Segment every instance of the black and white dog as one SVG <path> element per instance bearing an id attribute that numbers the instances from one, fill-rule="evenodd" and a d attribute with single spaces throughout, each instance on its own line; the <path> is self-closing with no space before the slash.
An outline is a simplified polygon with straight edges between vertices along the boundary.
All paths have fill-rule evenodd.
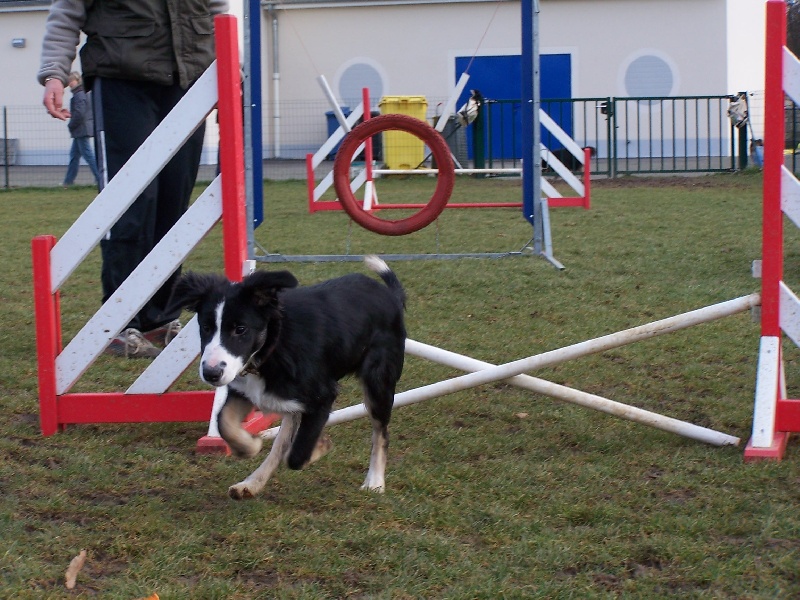
<path id="1" fill-rule="evenodd" d="M 563 147 L 555 150 L 548 151 L 552 157 L 556 158 L 559 161 L 569 170 L 574 173 L 577 172 L 583 172 L 585 167 L 582 162 L 577 159 L 568 149 Z M 542 172 L 554 172 L 553 168 L 546 160 L 542 159 Z M 596 148 L 588 146 L 590 157 L 593 157 L 596 153 Z"/>
<path id="2" fill-rule="evenodd" d="M 281 426 L 268 456 L 248 478 L 228 488 L 233 499 L 251 498 L 260 492 L 282 461 L 291 469 L 299 469 L 323 456 L 330 448 L 330 441 L 321 435 L 337 395 L 339 380 L 351 373 L 361 380 L 365 403 L 372 422 L 372 448 L 369 469 L 362 488 L 383 492 L 388 445 L 388 429 L 396 386 L 403 368 L 406 333 L 404 322 L 405 292 L 397 277 L 382 259 L 371 255 L 364 262 L 381 277 L 385 285 L 363 274 L 351 274 L 303 288 L 289 271 L 257 271 L 236 284 L 221 276 L 188 273 L 180 278 L 173 291 L 173 303 L 197 313 L 201 340 L 200 377 L 216 387 L 228 386 L 228 397 L 218 415 L 219 433 L 237 455 L 251 457 L 259 452 L 263 441 L 244 430 L 242 423 L 252 408 L 282 415 Z"/>

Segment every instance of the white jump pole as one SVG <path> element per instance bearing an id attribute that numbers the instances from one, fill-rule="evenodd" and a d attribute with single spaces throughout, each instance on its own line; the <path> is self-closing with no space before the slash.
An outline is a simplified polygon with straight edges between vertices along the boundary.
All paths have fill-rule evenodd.
<path id="1" fill-rule="evenodd" d="M 505 382 L 530 391 L 562 400 L 662 430 L 716 446 L 739 445 L 740 438 L 621 403 L 606 398 L 526 375 L 516 375 Z M 445 365 L 467 371 L 474 372 L 493 367 L 494 365 L 436 347 L 407 339 L 406 349 L 407 353 Z"/>
<path id="2" fill-rule="evenodd" d="M 351 128 L 346 119 L 337 100 L 336 99 L 324 75 L 318 75 L 317 80 L 329 102 L 336 118 L 345 133 L 351 132 Z"/>
<path id="3" fill-rule="evenodd" d="M 760 293 L 749 295 L 692 311 L 562 348 L 497 366 L 491 366 L 478 371 L 397 394 L 394 403 L 395 407 L 408 405 L 485 384 L 512 378 L 528 371 L 554 365 L 574 359 L 676 331 L 736 314 L 760 305 Z M 344 422 L 367 416 L 366 408 L 362 403 L 335 411 L 329 416 L 328 425 Z M 260 434 L 266 439 L 274 438 L 279 428 L 271 428 Z"/>
<path id="4" fill-rule="evenodd" d="M 435 128 L 441 134 L 446 125 L 451 114 L 454 112 L 456 103 L 459 97 L 466 85 L 469 79 L 469 75 L 465 72 L 461 74 L 461 75 L 453 91 L 444 106 L 442 114 L 441 114 Z"/>

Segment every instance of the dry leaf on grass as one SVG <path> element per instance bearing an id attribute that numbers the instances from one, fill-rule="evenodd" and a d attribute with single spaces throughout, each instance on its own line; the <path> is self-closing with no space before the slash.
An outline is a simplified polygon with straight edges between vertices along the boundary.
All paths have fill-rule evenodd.
<path id="1" fill-rule="evenodd" d="M 66 572 L 65 577 L 66 581 L 65 582 L 67 589 L 75 589 L 77 575 L 83 567 L 85 563 L 87 554 L 86 550 L 82 550 L 79 554 L 72 559 Z"/>

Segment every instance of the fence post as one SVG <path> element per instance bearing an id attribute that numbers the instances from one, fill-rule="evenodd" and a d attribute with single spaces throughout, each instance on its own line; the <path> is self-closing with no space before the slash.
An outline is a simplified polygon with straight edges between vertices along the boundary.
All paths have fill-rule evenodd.
<path id="1" fill-rule="evenodd" d="M 4 153 L 4 170 L 5 188 L 9 189 L 10 185 L 9 178 L 9 144 L 7 120 L 7 106 L 3 106 L 3 131 Z"/>
<path id="2" fill-rule="evenodd" d="M 610 178 L 615 178 L 617 174 L 616 162 L 617 158 L 617 136 L 616 117 L 617 113 L 616 106 L 616 98 L 610 97 L 608 100 L 608 105 L 609 117 L 607 121 L 609 146 L 609 167 L 608 169 Z"/>
<path id="3" fill-rule="evenodd" d="M 488 103 L 483 102 L 478 105 L 478 113 L 475 120 L 472 124 L 473 128 L 473 156 L 474 168 L 479 169 L 485 168 L 485 119 L 489 119 L 491 111 L 488 107 Z M 475 174 L 474 178 L 482 178 L 486 175 L 480 174 Z M 484 107 L 487 107 L 486 114 L 484 114 Z"/>
<path id="4" fill-rule="evenodd" d="M 746 127 L 741 127 L 738 132 L 739 140 L 739 166 L 740 170 L 745 170 L 748 166 L 748 135 Z"/>

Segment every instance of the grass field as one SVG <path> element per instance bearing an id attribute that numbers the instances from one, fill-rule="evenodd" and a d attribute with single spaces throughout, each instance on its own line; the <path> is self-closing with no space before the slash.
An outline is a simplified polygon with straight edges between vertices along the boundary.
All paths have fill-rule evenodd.
<path id="1" fill-rule="evenodd" d="M 197 423 L 76 426 L 46 439 L 39 434 L 29 240 L 41 233 L 62 234 L 93 197 L 91 189 L 15 190 L 0 193 L 4 216 L 0 246 L 5 265 L 0 274 L 0 399 L 0 598 L 94 598 L 130 600 L 156 593 L 163 599 L 331 599 L 666 598 L 767 599 L 800 597 L 800 451 L 792 440 L 785 461 L 743 464 L 743 447 L 714 447 L 498 383 L 395 410 L 385 495 L 360 492 L 369 456 L 369 423 L 358 421 L 331 427 L 334 451 L 304 472 L 279 471 L 260 498 L 242 503 L 227 498 L 227 487 L 247 475 L 264 456 L 248 460 L 198 455 L 193 450 L 206 425 Z M 539 257 L 394 262 L 409 295 L 407 322 L 410 337 L 489 362 L 503 363 L 758 291 L 750 266 L 760 255 L 760 174 L 746 173 L 693 178 L 625 179 L 595 183 L 592 210 L 556 209 L 551 212 L 555 256 L 567 267 L 561 272 Z M 751 423 L 759 327 L 747 313 L 535 372 L 535 376 L 748 439 Z M 343 213 L 306 214 L 304 183 L 267 183 L 266 223 L 255 234 L 263 249 L 281 254 L 519 251 L 532 232 L 515 210 L 445 211 L 438 223 L 406 238 L 383 238 L 351 226 Z M 84 324 L 99 302 L 99 259 L 95 251 L 61 291 L 65 340 Z M 100 357 L 75 387 L 87 391 L 121 391 L 141 371 L 142 363 Z M 518 180 L 458 180 L 454 201 L 520 199 Z M 400 387 L 406 391 L 459 373 L 409 356 Z M 358 263 L 286 264 L 304 284 L 364 268 Z M 192 271 L 222 271 L 219 232 L 215 231 L 186 261 Z M 788 231 L 785 267 L 789 282 L 800 272 L 799 235 Z M 64 571 L 83 548 L 88 557 L 74 590 L 64 588 Z M 403 180 L 382 183 L 387 194 L 424 194 L 426 183 Z M 785 346 L 788 389 L 799 385 L 797 348 Z M 338 407 L 361 401 L 355 384 L 345 380 Z M 193 368 L 177 384 L 181 389 L 202 387 Z"/>

